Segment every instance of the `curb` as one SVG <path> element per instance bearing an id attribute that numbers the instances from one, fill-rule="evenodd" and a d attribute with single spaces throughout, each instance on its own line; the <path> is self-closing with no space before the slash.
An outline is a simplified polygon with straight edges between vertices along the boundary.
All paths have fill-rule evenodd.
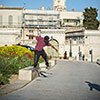
<path id="1" fill-rule="evenodd" d="M 0 96 L 3 96 L 15 91 L 24 87 L 36 78 L 37 78 L 37 75 L 36 77 L 35 76 L 33 80 L 18 80 L 13 83 L 9 84 L 8 84 L 5 86 L 1 88 L 0 89 Z M 52 68 L 53 66 L 54 68 L 54 65 L 58 62 L 52 62 L 55 64 L 52 64 L 52 67 L 51 66 L 49 70 Z M 41 66 L 42 67 L 45 65 Z"/>
<path id="2" fill-rule="evenodd" d="M 17 80 L 17 81 L 11 84 L 9 84 L 1 88 L 0 89 L 0 96 L 2 96 L 10 93 L 15 91 L 24 87 L 32 81 Z"/>

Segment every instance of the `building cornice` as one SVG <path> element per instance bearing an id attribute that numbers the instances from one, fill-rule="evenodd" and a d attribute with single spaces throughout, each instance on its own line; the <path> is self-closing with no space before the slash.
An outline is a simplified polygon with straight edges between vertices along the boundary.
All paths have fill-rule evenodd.
<path id="1" fill-rule="evenodd" d="M 0 10 L 23 10 L 23 8 L 21 7 L 12 7 L 0 6 Z"/>

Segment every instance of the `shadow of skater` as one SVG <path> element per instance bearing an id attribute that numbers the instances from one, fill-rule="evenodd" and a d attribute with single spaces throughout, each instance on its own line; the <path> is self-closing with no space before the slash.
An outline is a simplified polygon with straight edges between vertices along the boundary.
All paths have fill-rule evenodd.
<path id="1" fill-rule="evenodd" d="M 90 88 L 91 91 L 94 89 L 100 92 L 100 85 L 98 84 L 92 83 L 88 81 L 85 81 L 85 83 L 87 83 Z"/>

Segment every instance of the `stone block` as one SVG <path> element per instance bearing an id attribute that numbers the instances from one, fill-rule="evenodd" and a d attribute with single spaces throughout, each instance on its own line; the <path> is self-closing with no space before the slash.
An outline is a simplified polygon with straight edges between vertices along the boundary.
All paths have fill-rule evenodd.
<path id="1" fill-rule="evenodd" d="M 37 77 L 38 75 L 38 73 L 32 68 L 34 67 L 29 66 L 31 67 L 29 67 L 19 70 L 19 79 L 22 80 L 26 80 L 30 81 Z"/>

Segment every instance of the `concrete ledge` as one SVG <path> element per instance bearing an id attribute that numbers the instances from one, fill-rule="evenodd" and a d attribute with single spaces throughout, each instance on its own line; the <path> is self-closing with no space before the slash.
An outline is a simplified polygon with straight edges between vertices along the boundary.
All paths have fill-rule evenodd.
<path id="1" fill-rule="evenodd" d="M 19 80 L 26 80 L 30 81 L 37 77 L 38 77 L 38 73 L 34 70 L 32 66 L 19 70 Z"/>
<path id="2" fill-rule="evenodd" d="M 33 66 L 32 66 L 19 70 L 19 80 L 25 80 L 30 81 L 36 78 L 37 76 L 38 78 L 38 74 L 36 70 L 34 70 Z M 46 71 L 46 66 L 44 61 L 43 63 L 41 63 L 39 64 L 40 70 L 45 71 Z M 54 66 L 56 64 L 56 60 L 51 60 L 49 61 L 50 67 L 50 68 Z"/>
<path id="3" fill-rule="evenodd" d="M 75 60 L 75 58 L 73 57 L 69 57 L 70 62 L 71 61 Z"/>
<path id="4" fill-rule="evenodd" d="M 54 66 L 54 64 L 55 66 L 57 62 L 56 61 L 56 60 L 49 60 L 49 64 L 50 68 Z M 39 66 L 41 69 L 45 69 L 46 67 L 45 62 L 41 63 L 40 62 Z"/>
<path id="5" fill-rule="evenodd" d="M 49 62 L 50 66 L 52 66 L 56 65 L 57 61 L 55 60 L 50 60 Z"/>

